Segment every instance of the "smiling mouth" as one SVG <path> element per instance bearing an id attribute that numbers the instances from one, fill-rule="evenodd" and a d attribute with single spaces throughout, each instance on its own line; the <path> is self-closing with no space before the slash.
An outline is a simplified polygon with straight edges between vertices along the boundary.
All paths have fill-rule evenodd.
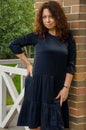
<path id="1" fill-rule="evenodd" d="M 51 24 L 46 24 L 46 26 L 51 26 Z"/>

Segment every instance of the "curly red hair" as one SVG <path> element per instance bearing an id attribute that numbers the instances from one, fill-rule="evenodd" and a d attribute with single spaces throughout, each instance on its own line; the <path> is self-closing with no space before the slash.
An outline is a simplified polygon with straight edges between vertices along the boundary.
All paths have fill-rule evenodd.
<path id="1" fill-rule="evenodd" d="M 43 24 L 42 16 L 44 8 L 45 9 L 49 9 L 49 10 L 51 13 L 56 22 L 56 36 L 57 36 L 59 40 L 64 41 L 68 38 L 69 29 L 66 16 L 65 15 L 63 10 L 59 4 L 58 2 L 54 1 L 51 1 L 43 3 L 37 14 L 35 21 L 35 33 L 42 36 L 44 39 L 45 35 L 45 34 L 48 30 Z"/>

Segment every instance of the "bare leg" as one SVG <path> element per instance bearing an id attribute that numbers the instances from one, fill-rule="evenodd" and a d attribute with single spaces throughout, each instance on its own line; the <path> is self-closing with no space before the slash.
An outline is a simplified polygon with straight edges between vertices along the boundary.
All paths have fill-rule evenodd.
<path id="1" fill-rule="evenodd" d="M 39 127 L 35 129 L 29 129 L 32 130 L 40 130 L 40 127 Z"/>

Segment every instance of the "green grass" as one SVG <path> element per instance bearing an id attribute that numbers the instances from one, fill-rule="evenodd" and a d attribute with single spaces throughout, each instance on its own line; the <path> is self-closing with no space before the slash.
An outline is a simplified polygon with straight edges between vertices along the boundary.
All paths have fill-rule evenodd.
<path id="1" fill-rule="evenodd" d="M 9 105 L 13 104 L 13 102 L 9 95 L 7 95 L 6 100 L 6 104 Z"/>
<path id="2" fill-rule="evenodd" d="M 18 92 L 19 94 L 21 89 L 20 86 L 20 75 L 16 75 L 13 77 L 13 81 L 15 85 Z M 13 102 L 10 96 L 11 95 L 7 95 L 6 100 L 6 104 L 9 105 L 13 104 Z M 12 66 L 13 67 L 17 64 L 10 64 L 8 65 L 5 66 Z"/>

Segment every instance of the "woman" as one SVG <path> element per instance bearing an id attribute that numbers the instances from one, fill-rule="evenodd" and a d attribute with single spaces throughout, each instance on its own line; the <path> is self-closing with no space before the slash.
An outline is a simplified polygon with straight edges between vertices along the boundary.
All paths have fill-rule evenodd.
<path id="1" fill-rule="evenodd" d="M 69 90 L 75 69 L 75 52 L 76 52 L 74 39 L 70 31 L 69 30 L 66 17 L 61 7 L 58 2 L 52 1 L 50 1 L 43 4 L 38 12 L 35 23 L 35 28 L 34 32 L 30 33 L 15 40 L 11 42 L 9 46 L 13 53 L 25 63 L 27 67 L 28 75 L 26 78 L 25 85 L 25 90 L 24 99 L 21 110 L 19 116 L 17 125 L 20 126 L 28 126 L 32 130 L 64 130 L 64 127 L 69 129 L 69 116 L 67 98 L 68 98 Z M 33 45 L 34 47 L 34 54 L 35 52 L 34 61 L 34 65 L 32 66 L 30 62 L 23 52 L 21 48 L 28 45 Z"/>

